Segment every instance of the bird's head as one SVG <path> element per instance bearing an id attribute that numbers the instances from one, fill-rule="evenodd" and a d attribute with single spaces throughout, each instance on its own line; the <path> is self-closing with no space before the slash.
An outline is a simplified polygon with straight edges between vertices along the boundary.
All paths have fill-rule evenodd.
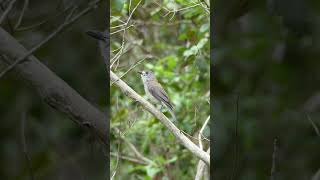
<path id="1" fill-rule="evenodd" d="M 138 73 L 140 74 L 143 81 L 148 80 L 155 80 L 156 79 L 154 74 L 152 73 L 154 72 L 148 71 L 139 71 Z"/>

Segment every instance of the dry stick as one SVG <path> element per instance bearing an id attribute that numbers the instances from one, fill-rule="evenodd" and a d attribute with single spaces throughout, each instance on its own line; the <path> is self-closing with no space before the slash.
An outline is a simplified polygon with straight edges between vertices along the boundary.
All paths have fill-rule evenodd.
<path id="1" fill-rule="evenodd" d="M 115 62 L 119 62 L 119 58 L 120 58 L 123 52 L 125 37 L 126 31 L 128 24 L 129 23 L 131 19 L 133 14 L 138 7 L 142 1 L 143 0 L 140 0 L 130 13 L 128 18 L 126 22 L 125 21 L 125 26 L 123 32 L 121 46 L 120 50 L 116 53 L 116 55 L 109 61 L 111 62 L 110 69 L 112 68 Z"/>
<path id="2" fill-rule="evenodd" d="M 0 18 L 0 25 L 1 25 L 8 15 L 13 6 L 16 1 L 17 0 L 11 0 L 11 1 L 6 9 L 3 13 L 1 17 Z"/>
<path id="3" fill-rule="evenodd" d="M 277 161 L 277 155 L 278 147 L 277 140 L 275 137 L 274 142 L 273 151 L 272 160 L 272 164 L 271 171 L 270 180 L 274 180 L 276 179 L 276 175 Z"/>
<path id="4" fill-rule="evenodd" d="M 127 144 L 128 144 L 129 148 L 133 151 L 137 158 L 138 158 L 143 161 L 147 164 L 155 164 L 155 162 L 154 162 L 148 158 L 142 155 L 132 143 L 124 137 L 118 128 L 114 127 L 113 129 L 114 129 L 116 133 L 118 133 L 120 138 Z"/>
<path id="5" fill-rule="evenodd" d="M 209 115 L 205 122 L 200 130 L 198 137 L 199 141 L 199 145 L 200 149 L 204 150 L 203 149 L 202 140 L 202 135 L 203 137 L 202 133 L 207 125 L 210 119 L 210 115 Z"/>
<path id="6" fill-rule="evenodd" d="M 123 156 L 125 155 L 119 156 L 117 156 L 119 155 L 113 152 L 111 152 L 110 155 L 113 156 L 118 157 L 124 160 L 130 161 L 136 163 L 144 165 L 148 165 L 149 164 L 145 162 L 135 158 L 128 156 Z"/>
<path id="7" fill-rule="evenodd" d="M 35 180 L 34 175 L 32 167 L 31 159 L 28 153 L 27 149 L 25 133 L 25 124 L 26 118 L 26 114 L 25 110 L 22 114 L 21 121 L 21 139 L 23 148 L 23 152 L 25 156 L 27 162 L 28 168 L 30 172 L 30 176 L 31 180 Z"/>
<path id="8" fill-rule="evenodd" d="M 314 122 L 307 113 L 306 116 L 307 114 L 307 118 L 313 127 L 317 135 L 320 137 L 320 132 L 317 126 Z"/>
<path id="9" fill-rule="evenodd" d="M 152 105 L 138 94 L 130 87 L 123 81 L 117 77 L 118 76 L 111 71 L 110 72 L 110 80 L 115 81 L 115 85 L 117 85 L 127 96 L 140 103 L 143 107 L 157 118 L 160 122 L 166 126 L 181 143 L 184 146 L 193 154 L 198 157 L 202 160 L 208 165 L 210 165 L 210 158 L 209 154 L 208 154 L 202 150 L 183 134 L 166 116 L 158 110 Z"/>
<path id="10" fill-rule="evenodd" d="M 56 13 L 56 14 L 45 19 L 30 25 L 27 25 L 23 27 L 19 27 L 21 28 L 18 27 L 14 30 L 18 31 L 25 31 L 30 30 L 34 28 L 36 28 L 49 22 L 50 20 L 55 18 L 61 15 L 62 14 L 63 14 L 67 11 L 73 7 L 71 5 L 70 7 L 66 7 L 63 11 Z"/>
<path id="11" fill-rule="evenodd" d="M 138 65 L 143 61 L 147 58 L 146 57 L 144 58 L 136 63 L 137 64 L 132 65 L 124 74 L 119 77 L 120 80 L 122 77 L 123 77 L 130 71 Z M 115 83 L 113 82 L 115 81 L 111 82 L 110 86 L 111 86 Z"/>
<path id="12" fill-rule="evenodd" d="M 110 176 L 110 180 L 113 180 L 116 174 L 119 167 L 120 158 L 121 154 L 121 149 L 120 151 L 121 146 L 121 142 L 119 139 L 118 150 L 117 155 L 116 166 L 114 171 L 111 177 Z M 119 136 L 121 136 L 120 130 L 118 133 L 119 133 Z"/>
<path id="13" fill-rule="evenodd" d="M 235 155 L 233 169 L 231 179 L 232 180 L 234 179 L 237 172 L 238 164 L 238 124 L 239 118 L 238 120 L 239 112 L 239 94 L 237 95 L 236 104 L 236 116 L 235 133 Z"/>
<path id="14" fill-rule="evenodd" d="M 23 8 L 21 12 L 18 20 L 15 26 L 14 27 L 15 30 L 18 28 L 21 23 L 22 20 L 26 10 L 27 9 L 29 4 L 29 0 L 24 0 L 24 3 Z"/>
<path id="15" fill-rule="evenodd" d="M 88 12 L 92 9 L 96 7 L 97 3 L 98 3 L 102 0 L 97 0 L 89 4 L 89 7 L 88 7 L 75 16 L 76 17 L 71 18 L 73 11 L 67 16 L 65 22 L 64 22 L 52 33 L 48 36 L 42 41 L 27 52 L 26 54 L 19 58 L 13 63 L 0 73 L 0 78 L 5 74 L 11 70 L 18 64 L 22 62 L 26 59 L 37 50 L 40 48 L 50 40 L 54 37 L 62 30 L 67 26 L 71 24 L 77 20 L 82 16 Z"/>

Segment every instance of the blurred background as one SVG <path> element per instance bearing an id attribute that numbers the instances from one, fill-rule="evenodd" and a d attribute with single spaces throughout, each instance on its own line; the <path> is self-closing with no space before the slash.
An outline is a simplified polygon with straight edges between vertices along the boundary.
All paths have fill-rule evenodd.
<path id="1" fill-rule="evenodd" d="M 141 78 L 137 71 L 144 70 L 151 70 L 165 89 L 174 105 L 174 110 L 177 117 L 176 126 L 190 135 L 190 139 L 197 144 L 197 136 L 201 127 L 210 113 L 210 75 L 209 32 L 210 28 L 209 19 L 209 9 L 203 2 L 184 0 L 171 1 L 135 0 L 129 1 L 113 0 L 111 4 L 111 20 L 110 25 L 111 43 L 110 50 L 111 57 L 110 64 L 113 71 L 138 93 L 146 98 Z M 123 94 L 118 87 L 111 83 L 111 125 L 112 130 L 111 141 L 111 159 L 110 174 L 115 174 L 114 179 L 191 179 L 195 177 L 197 164 L 199 159 L 192 155 L 186 148 L 179 144 L 167 128 L 139 105 Z M 210 134 L 210 130 L 208 126 L 204 131 L 204 135 L 208 138 Z M 146 160 L 138 157 L 134 150 L 138 151 Z M 209 141 L 205 140 L 205 151 L 209 145 Z M 170 115 L 163 107 L 163 111 L 170 119 Z"/>
<path id="2" fill-rule="evenodd" d="M 278 150 L 276 154 L 276 175 L 278 180 L 296 179 L 301 180 L 311 179 L 320 168 L 320 134 L 317 134 L 315 126 L 320 127 L 320 83 L 320 20 L 320 1 L 285 0 L 281 1 L 270 0 L 266 1 L 232 0 L 230 1 L 216 1 L 213 5 L 213 13 L 214 21 L 212 25 L 214 34 L 211 38 L 214 45 L 211 50 L 213 65 L 211 71 L 213 75 L 212 92 L 214 96 L 212 107 L 213 119 L 212 131 L 213 143 L 211 143 L 213 150 L 212 154 L 214 170 L 213 179 L 239 179 L 244 180 L 269 179 L 271 173 L 274 138 L 278 139 Z M 236 137 L 236 122 L 238 114 L 238 132 Z M 237 115 L 237 103 L 239 112 Z"/>
<path id="3" fill-rule="evenodd" d="M 69 179 L 108 179 L 108 165 L 101 147 L 87 131 L 83 130 L 64 115 L 56 111 L 43 102 L 31 87 L 19 78 L 16 72 L 12 71 L 0 79 L 0 117 L 1 121 L 0 142 L 0 179 L 14 179 L 19 180 L 30 179 L 30 166 L 35 179 Z M 97 42 L 85 34 L 88 29 L 104 30 L 106 26 L 106 11 L 107 5 L 105 1 L 101 1 L 96 8 L 84 15 L 77 21 L 65 29 L 45 45 L 34 53 L 36 57 L 86 99 L 101 110 L 105 111 L 108 100 L 106 90 L 107 86 L 105 66 L 101 57 Z M 44 39 L 60 25 L 73 8 L 75 15 L 88 6 L 89 0 L 33 0 L 29 2 L 19 28 L 14 28 L 17 22 L 24 5 L 25 1 L 21 0 L 16 2 L 1 26 L 22 44 L 26 49 L 30 49 Z M 27 150 L 30 161 L 27 160 L 23 150 L 22 141 L 22 129 L 24 129 Z M 0 17 L 12 1 L 4 0 L 0 2 Z M 1 72 L 6 67 L 0 67 Z"/>

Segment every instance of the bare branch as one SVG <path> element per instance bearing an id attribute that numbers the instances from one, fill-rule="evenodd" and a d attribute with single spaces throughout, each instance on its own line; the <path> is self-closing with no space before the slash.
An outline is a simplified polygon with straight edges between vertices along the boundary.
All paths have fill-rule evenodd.
<path id="1" fill-rule="evenodd" d="M 18 20 L 15 26 L 14 25 L 14 29 L 17 29 L 21 23 L 26 10 L 27 9 L 29 4 L 29 0 L 24 0 L 24 3 L 23 8 L 21 12 Z"/>
<path id="2" fill-rule="evenodd" d="M 13 6 L 16 1 L 17 0 L 11 0 L 11 1 L 4 12 L 3 13 L 1 17 L 0 18 L 0 25 L 1 25 L 8 15 Z"/>
<path id="3" fill-rule="evenodd" d="M 155 164 L 155 162 L 154 162 L 148 158 L 142 155 L 132 143 L 124 137 L 118 128 L 114 127 L 113 129 L 114 129 L 116 134 L 119 134 L 119 136 L 129 147 L 136 156 L 138 158 L 144 162 L 144 163 L 149 164 Z"/>
<path id="4" fill-rule="evenodd" d="M 139 102 L 143 107 L 145 109 L 148 111 L 158 119 L 161 123 L 167 127 L 180 142 L 183 146 L 187 148 L 190 152 L 202 160 L 207 164 L 210 165 L 210 155 L 202 150 L 185 136 L 168 118 L 147 101 L 138 94 L 130 87 L 123 81 L 117 77 L 118 76 L 111 71 L 110 72 L 110 80 L 115 81 L 115 83 L 114 84 L 118 86 L 126 95 L 135 101 Z"/>
<path id="5" fill-rule="evenodd" d="M 17 60 L 0 73 L 0 78 L 5 74 L 11 70 L 18 64 L 22 62 L 26 59 L 33 53 L 40 48 L 50 40 L 54 37 L 62 30 L 66 27 L 71 24 L 77 20 L 82 16 L 88 12 L 92 9 L 96 7 L 96 4 L 100 2 L 102 0 L 97 0 L 93 2 L 89 4 L 90 5 L 78 14 L 74 16 L 76 17 L 70 18 L 73 12 L 72 10 L 69 16 L 68 15 L 65 22 L 64 22 L 53 32 L 38 44 L 35 46 L 25 54 L 17 59 Z"/>
<path id="6" fill-rule="evenodd" d="M 203 150 L 202 139 L 203 134 L 202 134 L 210 119 L 210 116 L 208 116 L 208 117 L 200 130 L 198 137 L 199 142 L 199 146 L 201 150 Z"/>
<path id="7" fill-rule="evenodd" d="M 27 147 L 25 133 L 25 125 L 26 117 L 26 113 L 25 110 L 22 114 L 21 121 L 21 139 L 23 152 L 25 156 L 27 162 L 28 168 L 30 172 L 30 176 L 31 180 L 35 180 L 34 175 L 32 167 L 31 158 L 27 150 Z"/>
<path id="8" fill-rule="evenodd" d="M 277 162 L 277 158 L 278 160 L 277 156 L 278 148 L 277 139 L 274 139 L 273 153 L 272 158 L 272 164 L 271 171 L 270 180 L 276 180 L 276 176 Z"/>
<path id="9" fill-rule="evenodd" d="M 27 82 L 30 86 L 34 88 L 44 101 L 55 109 L 67 115 L 72 120 L 81 126 L 91 129 L 102 141 L 102 142 L 108 146 L 109 140 L 109 130 L 106 115 L 93 106 L 73 89 L 68 84 L 58 77 L 35 57 L 30 55 L 27 61 L 17 64 L 14 69 L 21 75 L 21 78 Z M 9 57 L 12 64 L 12 60 L 24 56 L 28 51 L 9 34 L 0 27 L 0 54 L 4 54 Z M 0 61 L 0 65 L 6 65 L 5 61 Z"/>
<path id="10" fill-rule="evenodd" d="M 112 156 L 118 157 L 124 160 L 130 161 L 136 163 L 144 165 L 148 165 L 149 164 L 145 162 L 135 158 L 128 156 L 121 155 L 121 156 L 116 153 L 112 152 L 109 154 Z"/>
<path id="11" fill-rule="evenodd" d="M 119 59 L 123 53 L 124 48 L 125 40 L 126 29 L 130 27 L 127 27 L 131 19 L 133 14 L 138 7 L 142 1 L 143 0 L 140 0 L 130 13 L 128 18 L 124 25 L 125 27 L 123 29 L 122 40 L 121 44 L 120 49 L 116 54 L 115 56 L 111 58 L 110 63 L 111 61 L 110 69 L 112 68 L 115 63 L 115 62 L 119 63 Z M 131 2 L 130 3 L 131 5 Z"/>
<path id="12" fill-rule="evenodd" d="M 211 178 L 209 177 L 210 175 L 208 172 L 209 170 L 207 165 L 201 160 L 199 160 L 197 167 L 197 174 L 196 172 L 195 180 L 202 180 L 204 176 L 204 180 L 208 180 Z M 207 151 L 207 153 L 210 153 L 210 147 Z"/>
<path id="13" fill-rule="evenodd" d="M 313 121 L 307 113 L 307 119 L 308 119 L 310 123 L 313 127 L 315 131 L 319 138 L 320 136 L 320 132 L 317 126 Z"/>

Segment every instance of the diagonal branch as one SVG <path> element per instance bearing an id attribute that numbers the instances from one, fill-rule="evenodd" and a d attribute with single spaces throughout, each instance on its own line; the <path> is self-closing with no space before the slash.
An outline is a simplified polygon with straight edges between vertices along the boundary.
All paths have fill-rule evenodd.
<path id="1" fill-rule="evenodd" d="M 115 74 L 111 70 L 110 73 L 110 79 L 111 81 L 115 81 L 114 84 L 120 88 L 127 96 L 141 104 L 143 107 L 145 109 L 155 116 L 161 123 L 167 127 L 180 142 L 183 146 L 187 148 L 190 152 L 202 160 L 208 165 L 210 165 L 210 155 L 202 150 L 185 136 L 168 118 L 142 97 L 138 94 Z"/>
<path id="2" fill-rule="evenodd" d="M 210 116 L 208 116 L 208 117 L 205 121 L 205 122 L 200 130 L 198 137 L 199 145 L 200 149 L 204 150 L 203 149 L 202 140 L 203 132 L 208 123 L 210 119 Z"/>
<path id="3" fill-rule="evenodd" d="M 5 74 L 11 70 L 18 64 L 22 62 L 27 58 L 33 53 L 40 48 L 50 40 L 54 37 L 66 27 L 71 24 L 75 22 L 77 20 L 82 16 L 87 13 L 91 10 L 95 8 L 97 3 L 98 3 L 102 0 L 96 0 L 89 4 L 89 6 L 73 17 L 71 18 L 73 12 L 72 10 L 68 16 L 67 16 L 65 21 L 54 31 L 42 41 L 30 50 L 20 57 L 3 71 L 0 74 L 0 78 Z M 0 22 L 1 24 L 1 20 Z"/>
<path id="4" fill-rule="evenodd" d="M 109 146 L 109 126 L 107 116 L 91 104 L 65 82 L 44 65 L 34 56 L 30 55 L 27 60 L 16 65 L 14 69 L 28 85 L 34 88 L 43 100 L 49 105 L 58 111 L 64 113 L 72 120 L 81 126 L 93 131 L 105 145 Z M 27 50 L 15 39 L 0 27 L 0 54 L 4 54 L 9 57 L 8 60 L 16 59 L 26 54 Z M 0 65 L 7 65 L 5 62 L 0 60 Z"/>

